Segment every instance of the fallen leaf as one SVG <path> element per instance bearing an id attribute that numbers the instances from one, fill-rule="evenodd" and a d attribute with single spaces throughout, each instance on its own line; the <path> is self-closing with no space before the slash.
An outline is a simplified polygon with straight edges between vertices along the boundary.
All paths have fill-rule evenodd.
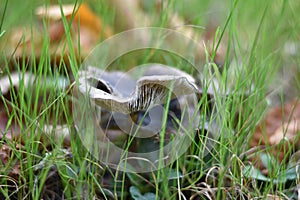
<path id="1" fill-rule="evenodd" d="M 100 17 L 91 11 L 87 4 L 83 3 L 77 8 L 75 8 L 75 5 L 63 5 L 62 10 L 65 16 L 68 20 L 72 20 L 72 29 L 75 34 L 72 35 L 73 44 L 78 44 L 78 40 L 80 37 L 81 54 L 84 56 L 88 54 L 101 38 L 102 35 L 104 39 L 108 37 L 112 34 L 110 27 L 104 27 L 103 23 Z M 64 40 L 65 30 L 62 20 L 61 10 L 59 5 L 53 5 L 49 7 L 38 7 L 36 11 L 36 15 L 41 19 L 45 18 L 44 17 L 50 21 L 48 32 L 50 41 L 55 42 L 59 42 L 60 40 Z M 58 48 L 57 54 L 59 55 L 62 51 L 63 48 Z M 57 44 L 62 45 L 63 43 Z M 80 25 L 80 28 L 77 26 Z M 73 46 L 76 48 L 76 45 Z"/>
<path id="2" fill-rule="evenodd" d="M 89 8 L 87 4 L 83 3 L 84 4 L 81 4 L 74 18 L 74 22 L 72 23 L 76 22 L 76 24 L 79 20 L 81 26 L 87 27 L 89 30 L 94 32 L 97 34 L 103 33 L 105 38 L 106 38 L 112 35 L 111 29 L 108 27 L 104 27 L 102 20 Z"/>
<path id="3" fill-rule="evenodd" d="M 43 20 L 46 20 L 47 24 L 46 33 L 49 38 L 49 53 L 51 56 L 51 61 L 56 64 L 60 63 L 61 57 L 68 65 L 68 55 L 71 53 L 65 35 L 65 29 L 62 18 L 60 7 L 59 5 L 52 5 L 47 7 L 43 6 L 37 8 L 35 12 L 38 22 L 31 27 L 13 28 L 6 36 L 1 45 L 2 48 L 5 49 L 7 58 L 20 59 L 22 58 L 27 59 L 39 59 L 43 51 L 45 39 L 44 36 L 44 25 Z M 83 58 L 90 53 L 91 50 L 96 46 L 98 42 L 112 35 L 111 27 L 105 26 L 100 17 L 89 8 L 87 4 L 83 3 L 76 7 L 72 4 L 62 5 L 62 10 L 65 16 L 68 21 L 72 20 L 70 29 L 70 33 L 75 55 L 79 58 Z M 79 48 L 78 44 L 80 44 L 80 53 Z"/>
<path id="4" fill-rule="evenodd" d="M 287 142 L 295 148 L 296 151 L 300 146 L 299 130 L 300 114 L 300 100 L 294 100 L 294 101 L 284 104 L 283 107 L 281 106 L 273 108 L 267 113 L 264 119 L 257 128 L 254 134 L 253 138 L 250 143 L 251 147 L 262 145 L 275 145 L 273 154 L 274 156 L 279 155 L 279 159 L 280 161 L 284 158 L 286 149 L 291 148 L 292 147 L 287 147 Z"/>
<path id="5" fill-rule="evenodd" d="M 9 176 L 17 179 L 20 175 L 21 174 L 20 167 L 20 163 L 16 158 L 16 157 L 13 158 L 12 156 L 13 152 L 13 148 L 16 150 L 20 150 L 24 147 L 22 145 L 18 144 L 17 144 L 13 147 L 9 145 L 5 144 L 1 144 L 3 145 L 0 145 L 0 164 L 1 168 L 0 172 L 1 174 L 5 174 Z M 11 167 L 6 168 L 9 163 L 9 166 Z M 10 145 L 15 145 L 13 144 L 12 144 Z M 14 160 L 11 159 L 16 159 Z M 6 170 L 4 171 L 1 170 Z M 3 166 L 5 167 L 2 167 Z"/>
<path id="6" fill-rule="evenodd" d="M 3 165 L 7 165 L 5 164 L 9 161 L 11 153 L 11 147 L 5 144 L 3 144 L 0 149 L 0 159 L 2 163 L 0 164 Z"/>
<path id="7" fill-rule="evenodd" d="M 81 26 L 83 26 L 87 27 L 92 31 L 98 34 L 102 32 L 103 31 L 105 37 L 109 37 L 112 34 L 110 29 L 108 28 L 104 28 L 103 22 L 102 21 L 89 7 L 86 3 L 82 3 L 79 7 L 74 7 L 76 6 L 72 4 L 68 4 L 62 5 L 62 10 L 64 15 L 67 19 L 71 19 L 73 14 L 74 16 L 73 23 L 76 24 L 79 22 Z M 44 17 L 52 22 L 57 22 L 57 21 L 61 22 L 62 18 L 61 12 L 60 5 L 52 5 L 48 7 L 46 7 L 42 6 L 37 8 L 35 13 L 41 21 Z"/>
<path id="8" fill-rule="evenodd" d="M 300 130 L 300 118 L 298 119 L 293 119 L 289 122 L 283 123 L 285 124 L 278 128 L 277 128 L 273 135 L 269 138 L 269 141 L 271 145 L 279 144 L 282 140 L 290 141 L 292 143 L 296 140 L 298 139 L 299 140 L 297 137 Z"/>

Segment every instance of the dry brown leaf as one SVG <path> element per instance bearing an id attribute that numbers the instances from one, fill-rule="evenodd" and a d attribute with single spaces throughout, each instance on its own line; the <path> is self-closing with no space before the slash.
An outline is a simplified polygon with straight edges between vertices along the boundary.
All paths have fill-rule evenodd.
<path id="1" fill-rule="evenodd" d="M 102 20 L 94 13 L 90 9 L 87 4 L 83 3 L 77 8 L 73 7 L 76 5 L 64 5 L 62 6 L 64 14 L 68 20 L 73 20 L 72 23 L 72 29 L 74 33 L 72 36 L 73 44 L 77 44 L 78 37 L 80 40 L 80 45 L 82 50 L 81 53 L 86 56 L 92 48 L 96 45 L 102 35 L 105 38 L 111 36 L 111 29 L 107 27 L 104 27 Z M 62 21 L 62 17 L 59 5 L 54 5 L 47 8 L 41 7 L 37 8 L 36 13 L 38 17 L 42 19 L 44 17 L 50 21 L 48 33 L 51 42 L 58 42 L 64 38 L 65 33 L 65 29 Z M 63 47 L 63 42 L 60 42 L 58 45 L 56 54 L 60 55 L 62 51 Z M 73 12 L 74 12 L 74 18 L 72 19 Z M 78 25 L 80 25 L 80 30 L 78 26 Z M 73 46 L 76 48 L 76 45 Z"/>
<path id="2" fill-rule="evenodd" d="M 6 164 L 9 160 L 10 159 L 11 149 L 8 145 L 4 144 L 0 147 L 0 160 L 2 163 L 0 164 L 5 165 L 6 165 Z"/>
<path id="3" fill-rule="evenodd" d="M 93 13 L 87 5 L 88 4 L 82 3 L 84 4 L 81 4 L 74 18 L 75 23 L 76 22 L 80 21 L 80 25 L 83 26 L 87 27 L 90 30 L 95 32 L 97 34 L 101 34 L 99 33 L 103 32 L 105 38 L 111 36 L 112 34 L 111 29 L 108 27 L 104 27 L 102 20 L 94 13 Z"/>
<path id="4" fill-rule="evenodd" d="M 296 148 L 296 149 L 300 147 L 300 140 L 299 136 L 300 126 L 300 100 L 294 100 L 294 101 L 287 103 L 282 107 L 281 106 L 271 109 L 267 114 L 265 118 L 257 128 L 252 140 L 250 144 L 251 147 L 268 144 L 271 145 L 281 144 L 283 142 L 284 145 L 278 145 L 278 149 L 276 147 L 273 153 L 275 156 L 279 153 L 279 160 L 282 160 L 285 155 L 284 149 L 289 149 L 285 147 L 289 144 L 285 143 L 288 142 Z"/>
<path id="5" fill-rule="evenodd" d="M 6 144 L 2 144 L 0 147 L 0 166 L 5 166 L 10 162 L 12 158 L 11 159 L 12 153 L 12 147 Z M 9 168 L 6 169 L 9 170 L 3 173 L 7 173 L 7 175 L 14 178 L 18 178 L 20 175 L 21 174 L 20 163 L 19 161 L 14 161 L 14 165 Z M 17 144 L 14 148 L 18 150 L 22 149 L 23 148 L 21 145 Z"/>
<path id="6" fill-rule="evenodd" d="M 286 140 L 292 142 L 295 140 L 297 140 L 297 134 L 299 133 L 300 129 L 300 118 L 298 119 L 293 119 L 289 122 L 283 123 L 285 124 L 278 128 L 277 128 L 273 135 L 269 138 L 269 142 L 273 145 L 278 144 L 283 140 Z"/>
<path id="7" fill-rule="evenodd" d="M 24 58 L 29 59 L 32 55 L 34 48 L 34 58 L 38 60 L 42 52 L 44 39 L 43 31 L 44 29 L 42 20 L 46 20 L 48 22 L 47 33 L 50 43 L 49 51 L 53 62 L 55 63 L 59 63 L 62 57 L 68 64 L 68 56 L 70 53 L 70 49 L 67 43 L 65 35 L 65 30 L 62 19 L 61 11 L 59 4 L 46 7 L 42 6 L 36 9 L 36 15 L 40 22 L 34 26 L 26 28 L 26 27 L 12 29 L 9 34 L 6 34 L 5 44 L 1 44 L 3 48 L 5 48 L 8 59 L 12 56 L 17 59 Z M 103 24 L 102 19 L 90 9 L 87 4 L 84 3 L 75 9 L 75 5 L 63 5 L 62 8 L 64 14 L 69 21 L 72 20 L 71 29 L 70 33 L 75 53 L 78 57 L 84 58 L 94 48 L 101 39 L 104 39 L 112 35 L 111 29 Z M 79 49 L 77 44 L 80 44 L 81 51 L 79 56 Z M 78 26 L 78 25 L 80 25 L 80 30 Z M 74 11 L 74 16 L 72 16 Z M 78 42 L 79 37 L 80 41 Z"/>
<path id="8" fill-rule="evenodd" d="M 102 32 L 103 30 L 105 37 L 109 37 L 111 34 L 111 30 L 108 28 L 104 29 L 103 23 L 101 19 L 90 9 L 86 3 L 82 3 L 78 8 L 75 8 L 75 5 L 71 4 L 63 5 L 62 8 L 64 16 L 68 19 L 71 19 L 74 11 L 74 16 L 73 23 L 77 24 L 79 22 L 81 26 L 87 27 L 92 31 L 98 34 Z M 43 18 L 48 19 L 53 23 L 58 21 L 61 22 L 62 18 L 60 7 L 60 5 L 53 5 L 49 7 L 47 7 L 41 6 L 36 9 L 36 15 L 42 20 Z"/>

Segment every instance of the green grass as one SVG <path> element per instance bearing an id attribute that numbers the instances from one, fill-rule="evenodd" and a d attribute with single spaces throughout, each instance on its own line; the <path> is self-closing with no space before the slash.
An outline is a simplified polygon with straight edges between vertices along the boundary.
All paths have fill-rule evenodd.
<path id="1" fill-rule="evenodd" d="M 155 25 L 164 27 L 168 18 L 176 11 L 185 18 L 188 24 L 205 27 L 210 20 L 214 20 L 219 29 L 209 43 L 214 44 L 211 58 L 206 51 L 206 64 L 202 74 L 204 78 L 201 82 L 203 91 L 199 104 L 201 115 L 208 116 L 207 120 L 212 127 L 214 121 L 217 125 L 220 136 L 210 154 L 204 157 L 205 144 L 204 130 L 200 130 L 186 153 L 169 166 L 158 171 L 144 174 L 125 173 L 107 168 L 96 160 L 84 149 L 75 129 L 70 106 L 72 86 L 61 87 L 62 79 L 71 84 L 80 66 L 74 49 L 79 45 L 72 43 L 68 21 L 63 16 L 63 24 L 66 31 L 66 43 L 70 48 L 68 59 L 59 61 L 54 68 L 49 48 L 51 44 L 45 30 L 48 22 L 44 22 L 43 41 L 41 47 L 32 47 L 32 52 L 23 52 L 23 55 L 33 55 L 28 59 L 22 58 L 11 61 L 6 50 L 11 48 L 8 40 L 10 32 L 15 26 L 26 26 L 30 29 L 38 25 L 33 12 L 38 3 L 31 1 L 22 2 L 23 6 L 18 6 L 21 1 L 14 0 L 0 6 L 1 13 L 0 41 L 1 53 L 0 68 L 3 73 L 0 77 L 11 74 L 13 70 L 19 72 L 21 79 L 18 90 L 12 89 L 7 97 L 1 94 L 1 109 L 9 115 L 7 130 L 15 124 L 20 127 L 20 137 L 14 141 L 4 137 L 0 142 L 0 149 L 6 143 L 11 149 L 9 161 L 4 167 L 0 162 L 0 197 L 11 199 L 39 199 L 47 192 L 45 186 L 49 187 L 48 192 L 52 190 L 51 184 L 57 184 L 58 191 L 53 191 L 53 194 L 64 194 L 67 199 L 91 199 L 97 196 L 106 199 L 130 199 L 130 192 L 139 191 L 152 197 L 163 199 L 210 198 L 215 199 L 257 197 L 265 198 L 270 194 L 296 198 L 294 191 L 297 177 L 287 182 L 276 180 L 289 167 L 285 164 L 279 165 L 272 158 L 264 157 L 271 170 L 269 179 L 265 180 L 258 175 L 246 175 L 243 171 L 250 161 L 242 156 L 249 150 L 248 143 L 268 107 L 266 99 L 271 94 L 272 99 L 276 104 L 285 103 L 289 87 L 285 84 L 285 90 L 281 91 L 276 85 L 282 85 L 278 81 L 284 73 L 294 71 L 295 80 L 299 80 L 300 62 L 299 57 L 300 17 L 297 11 L 300 10 L 300 3 L 296 1 L 261 0 L 245 1 L 224 1 L 220 2 L 191 0 L 187 2 L 178 0 L 163 1 L 164 11 L 155 14 L 153 4 L 145 2 L 147 12 Z M 131 52 L 113 63 L 111 69 L 126 70 L 134 65 L 156 60 L 194 74 L 194 69 L 183 60 L 165 52 L 159 52 L 153 55 L 147 52 L 135 62 L 131 62 L 140 52 Z M 71 135 L 70 145 L 66 147 L 61 140 L 45 134 L 42 128 L 50 122 L 54 126 L 65 123 Z M 103 0 L 89 2 L 105 23 L 113 26 L 114 14 Z M 225 46 L 226 55 L 221 73 L 212 61 L 220 44 Z M 298 51 L 296 56 L 285 53 L 286 41 L 298 44 Z M 26 71 L 35 75 L 35 82 L 29 86 L 24 85 L 24 76 Z M 207 88 L 209 84 L 213 88 L 215 95 L 212 106 L 208 101 Z M 21 167 L 18 176 L 8 177 L 10 171 L 17 163 Z M 219 89 L 213 86 L 212 79 L 217 79 L 220 84 Z M 296 91 L 295 96 L 299 94 L 300 88 L 299 81 L 295 85 Z M 29 16 L 23 25 L 19 19 Z M 226 90 L 231 91 L 227 96 L 223 95 Z M 34 56 L 40 52 L 39 60 Z M 20 150 L 18 146 L 20 142 L 23 146 Z M 115 32 L 123 31 L 115 28 Z M 52 81 L 42 81 L 47 78 Z M 269 88 L 275 88 L 270 93 Z M 273 149 L 271 145 L 266 149 Z"/>

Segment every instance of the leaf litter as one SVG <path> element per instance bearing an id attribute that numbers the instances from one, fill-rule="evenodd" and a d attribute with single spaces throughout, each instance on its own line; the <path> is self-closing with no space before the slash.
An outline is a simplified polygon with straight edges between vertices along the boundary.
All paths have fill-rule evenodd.
<path id="1" fill-rule="evenodd" d="M 244 169 L 244 175 L 257 180 L 266 181 L 274 181 L 269 178 L 268 163 L 277 163 L 281 162 L 285 155 L 285 145 L 293 145 L 294 152 L 289 152 L 291 160 L 284 160 L 290 164 L 291 170 L 286 172 L 285 177 L 292 179 L 298 179 L 296 168 L 299 167 L 299 157 L 300 105 L 299 101 L 296 100 L 279 107 L 270 109 L 265 118 L 257 128 L 251 141 L 250 147 L 254 147 L 264 145 L 273 145 L 275 148 L 259 157 L 262 162 L 259 166 L 246 166 Z M 112 28 L 106 27 L 98 16 L 94 14 L 86 4 L 81 4 L 78 8 L 73 5 L 63 5 L 63 10 L 65 17 L 69 20 L 73 20 L 71 24 L 73 44 L 76 44 L 80 34 L 80 40 L 79 42 L 81 51 L 76 47 L 77 56 L 84 58 L 97 43 L 101 41 L 101 37 L 106 38 L 112 35 Z M 1 140 L 0 152 L 1 170 L 1 175 L 6 175 L 17 180 L 18 175 L 20 175 L 20 161 L 14 157 L 12 152 L 21 150 L 24 146 L 16 136 L 20 133 L 20 126 L 16 121 L 12 120 L 11 113 L 5 107 L 3 100 L 0 105 L 1 116 L 0 120 Z M 60 7 L 56 5 L 47 8 L 41 7 L 37 8 L 36 15 L 40 22 L 44 20 L 50 23 L 46 33 L 51 43 L 50 50 L 50 54 L 55 62 L 62 57 L 67 63 L 68 46 L 64 51 L 65 39 L 65 28 L 62 22 Z M 43 35 L 39 33 L 42 28 L 40 23 L 30 31 L 22 28 L 16 28 L 9 36 L 8 41 L 13 48 L 7 50 L 8 57 L 21 58 L 30 58 L 33 46 L 34 47 L 35 57 L 37 60 L 41 54 Z M 51 165 L 50 171 L 47 177 L 41 196 L 47 199 L 63 199 L 63 188 L 62 179 L 55 165 Z M 70 147 L 70 136 L 69 127 L 62 124 L 54 126 L 50 124 L 41 129 L 50 135 L 56 132 L 57 140 L 62 141 L 62 138 L 67 138 L 64 144 L 66 148 L 59 155 L 55 155 L 55 158 L 60 157 L 71 156 Z M 3 95 L 9 100 L 10 95 L 8 95 L 12 89 L 18 92 L 20 80 L 20 73 L 12 72 L 9 76 L 5 76 L 0 79 L 0 88 Z M 139 8 L 139 4 L 130 8 L 135 10 L 125 17 L 125 26 L 133 28 L 140 26 L 141 22 L 134 22 L 133 17 L 137 12 L 142 16 L 140 21 L 144 23 L 149 24 L 147 17 Z M 129 192 L 132 198 L 137 199 L 155 199 L 155 195 L 151 192 L 142 194 L 140 190 L 134 185 L 130 185 Z M 210 197 L 214 196 L 214 190 L 217 185 L 207 179 L 206 182 L 198 183 L 199 188 L 205 189 L 202 196 Z M 45 167 L 47 163 L 52 156 L 51 149 L 35 167 L 37 171 Z M 124 140 L 123 133 L 117 130 L 110 130 L 110 137 L 114 140 Z M 22 78 L 26 87 L 34 83 L 34 76 L 26 72 Z M 216 57 L 216 62 L 222 64 L 225 58 L 225 49 L 221 49 Z M 174 26 L 182 24 L 180 17 L 174 15 L 170 23 Z M 112 4 L 116 4 L 118 10 L 126 9 L 126 5 L 115 0 Z M 191 35 L 196 35 L 192 29 L 186 28 L 182 31 Z M 208 40 L 214 37 L 213 33 L 207 33 L 205 40 Z M 268 198 L 275 199 L 280 199 L 275 195 L 268 195 Z M 212 177 L 216 178 L 219 172 L 219 168 Z M 192 200 L 196 195 L 199 190 L 190 196 Z M 102 182 L 106 181 L 111 183 L 111 176 Z M 107 193 L 112 192 L 112 188 L 108 188 Z M 124 14 L 120 10 L 117 14 Z M 244 194 L 236 194 L 242 196 L 247 196 Z M 98 103 L 103 107 L 103 102 Z M 10 147 L 13 141 L 14 147 Z M 7 166 L 14 166 L 8 169 Z M 237 188 L 236 192 L 241 192 Z M 11 186 L 16 188 L 13 183 Z M 272 156 L 276 157 L 275 161 Z M 108 88 L 104 81 L 104 85 Z M 9 145 L 5 143 L 9 141 Z"/>

